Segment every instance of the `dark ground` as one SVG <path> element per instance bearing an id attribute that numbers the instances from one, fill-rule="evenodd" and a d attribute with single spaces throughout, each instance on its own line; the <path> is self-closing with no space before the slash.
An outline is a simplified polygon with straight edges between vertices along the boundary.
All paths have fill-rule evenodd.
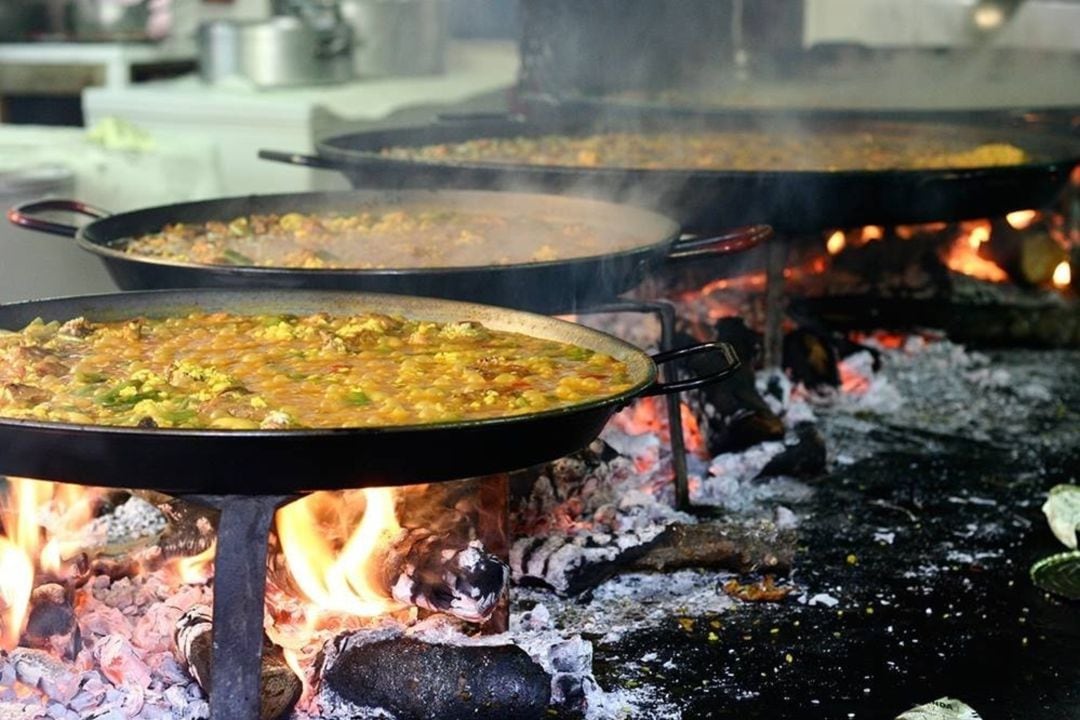
<path id="1" fill-rule="evenodd" d="M 1029 420 L 1021 441 L 973 440 L 921 430 L 908 432 L 882 421 L 866 437 L 880 448 L 875 454 L 814 481 L 815 497 L 798 508 L 802 549 L 793 581 L 813 593 L 826 592 L 841 602 L 832 608 L 789 600 L 781 604 L 743 604 L 733 612 L 697 620 L 688 631 L 674 618 L 664 626 L 629 635 L 615 645 L 597 645 L 596 674 L 602 686 L 650 687 L 686 720 L 701 718 L 886 718 L 942 696 L 958 697 L 987 719 L 1075 720 L 1080 717 L 1080 606 L 1049 598 L 1031 585 L 1027 570 L 1035 560 L 1065 549 L 1052 537 L 1040 509 L 1049 488 L 1060 482 L 1077 482 L 1080 459 L 1080 353 L 1056 353 L 1033 357 L 1060 372 L 1052 388 L 1056 400 Z M 1033 361 L 1032 353 L 1006 352 L 993 355 L 994 364 L 1018 373 Z M 666 717 L 671 713 L 642 710 L 639 717 Z M 893 542 L 875 538 L 875 531 L 893 532 Z M 640 661 L 651 652 L 656 660 Z"/>

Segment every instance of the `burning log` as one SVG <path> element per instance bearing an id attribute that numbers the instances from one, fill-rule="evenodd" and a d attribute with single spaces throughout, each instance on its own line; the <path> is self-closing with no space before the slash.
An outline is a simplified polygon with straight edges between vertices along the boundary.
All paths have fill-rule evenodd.
<path id="1" fill-rule="evenodd" d="M 500 606 L 507 593 L 510 571 L 507 564 L 487 551 L 478 540 L 469 541 L 443 535 L 424 528 L 403 529 L 374 554 L 374 580 L 384 597 L 393 599 L 404 605 L 442 613 L 473 623 L 485 623 Z M 270 560 L 269 578 L 271 582 L 294 593 L 302 593 L 290 574 L 283 554 L 275 551 Z"/>
<path id="2" fill-rule="evenodd" d="M 24 632 L 20 643 L 29 648 L 44 650 L 69 660 L 74 660 L 82 646 L 79 626 L 75 616 L 71 593 L 63 586 L 53 583 L 49 583 L 35 587 L 30 596 L 30 607 Z"/>
<path id="3" fill-rule="evenodd" d="M 649 571 L 663 572 L 684 568 L 720 569 L 743 573 L 765 571 L 786 575 L 793 566 L 795 550 L 795 532 L 780 529 L 770 521 L 749 524 L 726 523 L 671 524 L 658 533 L 648 530 L 629 530 L 618 535 L 598 533 L 583 538 L 558 534 L 543 538 L 531 538 L 516 543 L 511 553 L 511 562 L 517 582 L 549 587 L 561 595 L 574 596 L 593 588 L 620 572 Z"/>
<path id="4" fill-rule="evenodd" d="M 506 593 L 509 580 L 509 568 L 502 560 L 487 552 L 478 540 L 461 545 L 422 527 L 402 531 L 394 543 L 388 545 L 380 564 L 382 583 L 390 596 L 404 604 L 450 615 L 469 622 L 482 623 L 489 619 Z"/>
<path id="5" fill-rule="evenodd" d="M 319 699 L 323 717 L 359 717 L 365 708 L 380 709 L 400 720 L 451 720 L 482 717 L 492 720 L 526 720 L 543 717 L 551 697 L 551 678 L 517 645 L 461 645 L 433 644 L 395 634 L 362 633 L 337 637 L 324 648 Z"/>
<path id="6" fill-rule="evenodd" d="M 276 720 L 287 715 L 301 696 L 303 683 L 288 666 L 281 648 L 273 643 L 264 635 L 262 659 L 260 720 Z M 182 615 L 176 625 L 175 641 L 181 660 L 186 666 L 190 674 L 208 695 L 211 691 L 211 673 L 213 640 L 212 619 L 209 608 L 197 605 Z"/>
<path id="7" fill-rule="evenodd" d="M 711 455 L 740 450 L 765 441 L 780 439 L 784 436 L 784 425 L 756 389 L 753 358 L 757 356 L 760 343 L 759 336 L 751 330 L 739 318 L 724 318 L 716 323 L 716 338 L 732 345 L 744 364 L 725 382 L 707 386 L 700 391 L 699 409 L 705 420 L 707 450 Z M 688 359 L 686 366 L 696 374 L 704 374 L 717 371 L 722 360 L 703 355 Z M 677 339 L 677 345 L 690 344 L 696 340 L 684 335 Z"/>
<path id="8" fill-rule="evenodd" d="M 195 556 L 208 550 L 216 538 L 218 510 L 153 491 L 134 491 L 135 495 L 154 505 L 166 517 L 167 525 L 157 542 L 163 559 L 178 557 Z"/>

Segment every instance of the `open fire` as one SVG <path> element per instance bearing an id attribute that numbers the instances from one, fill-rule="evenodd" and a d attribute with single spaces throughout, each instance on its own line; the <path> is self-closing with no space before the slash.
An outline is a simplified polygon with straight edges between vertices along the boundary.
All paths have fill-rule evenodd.
<path id="1" fill-rule="evenodd" d="M 782 578 L 792 570 L 798 517 L 788 508 L 812 492 L 802 481 L 825 471 L 830 451 L 814 425 L 818 414 L 896 412 L 906 400 L 882 375 L 882 363 L 908 363 L 925 351 L 936 363 L 955 362 L 966 383 L 994 383 L 992 374 L 935 334 L 907 330 L 835 333 L 784 321 L 784 373 L 752 371 L 762 338 L 735 317 L 759 327 L 766 274 L 755 270 L 679 294 L 680 329 L 698 340 L 719 339 L 738 345 L 748 369 L 740 379 L 688 397 L 680 407 L 694 502 L 722 507 L 735 520 L 707 521 L 673 510 L 667 419 L 661 401 L 646 397 L 615 417 L 597 446 L 521 476 L 507 525 L 506 477 L 483 478 L 460 490 L 453 484 L 312 493 L 277 510 L 268 562 L 263 667 L 263 718 L 351 716 L 374 706 L 402 718 L 420 717 L 396 682 L 409 671 L 410 653 L 427 658 L 414 672 L 435 682 L 470 676 L 467 668 L 495 666 L 499 683 L 520 682 L 523 689 L 506 706 L 584 713 L 591 718 L 621 717 L 628 696 L 601 690 L 592 672 L 593 645 L 580 634 L 609 632 L 591 620 L 552 619 L 546 606 L 603 602 L 605 585 L 614 575 L 702 568 L 723 578 L 712 594 L 694 590 L 690 607 L 711 612 L 749 599 L 814 604 L 837 602 L 827 588 L 800 588 Z M 120 498 L 110 491 L 10 477 L 0 519 L 0 712 L 18 704 L 29 718 L 203 718 L 208 712 L 216 518 L 214 512 L 153 493 Z M 1028 210 L 996 220 L 837 230 L 783 273 L 792 288 L 823 281 L 861 252 L 873 252 L 892 243 L 925 244 L 947 272 L 996 286 L 1014 283 L 1064 299 L 1071 293 L 1070 243 L 1057 216 Z M 657 604 L 670 617 L 686 610 L 683 597 Z M 507 589 L 512 575 L 522 595 L 508 608 Z M 581 618 L 565 608 L 560 618 Z"/>

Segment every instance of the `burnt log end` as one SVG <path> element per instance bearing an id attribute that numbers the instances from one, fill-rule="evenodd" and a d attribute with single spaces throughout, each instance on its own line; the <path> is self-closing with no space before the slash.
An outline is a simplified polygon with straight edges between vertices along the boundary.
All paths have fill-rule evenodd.
<path id="1" fill-rule="evenodd" d="M 323 683 L 344 699 L 361 707 L 381 708 L 392 713 L 400 720 L 447 720 L 482 717 L 492 720 L 525 720 L 543 717 L 550 700 L 550 677 L 521 648 L 512 645 L 492 646 L 464 646 L 432 644 L 408 638 L 397 637 L 346 647 L 323 672 Z"/>

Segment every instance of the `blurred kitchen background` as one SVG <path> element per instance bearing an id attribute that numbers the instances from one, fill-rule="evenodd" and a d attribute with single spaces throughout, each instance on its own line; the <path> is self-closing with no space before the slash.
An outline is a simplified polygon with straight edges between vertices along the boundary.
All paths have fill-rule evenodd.
<path id="1" fill-rule="evenodd" d="M 112 211 L 222 195 L 347 188 L 341 175 L 258 160 L 260 148 L 310 152 L 319 138 L 354 130 L 425 123 L 453 114 L 514 112 L 579 95 L 618 95 L 667 102 L 683 97 L 721 107 L 986 110 L 1080 108 L 1080 0 L 463 0 L 0 0 L 0 194 L 4 206 L 42 195 L 71 196 Z M 97 259 L 64 240 L 31 235 L 0 225 L 0 301 L 113 289 Z"/>

